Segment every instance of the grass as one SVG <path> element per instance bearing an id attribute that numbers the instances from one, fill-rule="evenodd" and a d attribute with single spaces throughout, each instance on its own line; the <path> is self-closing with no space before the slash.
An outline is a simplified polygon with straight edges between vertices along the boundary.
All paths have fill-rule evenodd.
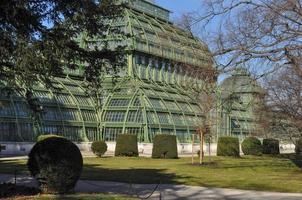
<path id="1" fill-rule="evenodd" d="M 77 194 L 73 195 L 52 195 L 28 196 L 24 196 L 14 197 L 10 199 L 19 200 L 61 200 L 135 200 L 135 198 L 132 198 L 120 195 L 115 195 L 97 194 Z"/>
<path id="2" fill-rule="evenodd" d="M 289 154 L 275 157 L 263 156 L 258 157 L 252 156 L 244 156 L 240 158 L 218 157 L 212 157 L 211 162 L 206 157 L 206 164 L 202 166 L 196 165 L 191 165 L 191 158 L 183 158 L 172 160 L 165 160 L 146 158 L 120 158 L 116 157 L 98 158 L 84 158 L 84 167 L 81 179 L 141 183 L 163 183 L 182 184 L 198 186 L 214 187 L 233 188 L 253 190 L 288 192 L 302 192 L 302 169 L 301 171 L 302 158 Z M 20 173 L 28 174 L 25 164 L 25 160 L 17 161 L 0 161 L 0 173 L 11 173 L 14 168 Z"/>

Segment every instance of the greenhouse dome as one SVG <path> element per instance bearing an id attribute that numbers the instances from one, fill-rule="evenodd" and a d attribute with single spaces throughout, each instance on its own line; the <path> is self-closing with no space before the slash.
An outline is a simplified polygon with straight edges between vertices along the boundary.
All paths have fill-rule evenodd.
<path id="1" fill-rule="evenodd" d="M 233 135 L 241 137 L 244 137 L 248 135 L 256 134 L 259 130 L 257 119 L 257 107 L 261 102 L 262 95 L 264 94 L 264 90 L 260 86 L 247 70 L 243 68 L 237 68 L 230 77 L 226 78 L 220 85 L 221 90 L 222 114 L 222 121 L 221 130 L 224 134 Z"/>

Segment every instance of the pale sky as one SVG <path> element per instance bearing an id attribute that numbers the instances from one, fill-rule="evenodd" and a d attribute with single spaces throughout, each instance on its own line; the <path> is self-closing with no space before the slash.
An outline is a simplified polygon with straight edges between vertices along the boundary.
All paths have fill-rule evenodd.
<path id="1" fill-rule="evenodd" d="M 173 12 L 171 17 L 173 18 L 178 16 L 182 13 L 184 12 L 197 11 L 201 9 L 201 1 L 203 0 L 155 0 L 156 4 L 157 4 Z"/>

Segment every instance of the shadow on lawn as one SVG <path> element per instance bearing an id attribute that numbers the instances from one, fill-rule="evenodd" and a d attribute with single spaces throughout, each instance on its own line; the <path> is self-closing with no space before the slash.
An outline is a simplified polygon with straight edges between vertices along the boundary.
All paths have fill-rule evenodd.
<path id="1" fill-rule="evenodd" d="M 292 154 L 282 154 L 278 156 L 281 158 L 283 158 L 291 160 L 296 166 L 302 169 L 302 155 Z"/>
<path id="2" fill-rule="evenodd" d="M 87 164 L 84 167 L 81 179 L 86 180 L 96 180 L 109 181 L 129 183 L 155 184 L 161 183 L 180 184 L 184 183 L 176 180 L 189 178 L 191 177 L 186 177 L 174 174 L 175 173 L 169 173 L 164 169 L 139 168 L 117 169 L 104 168 L 99 165 Z"/>
<path id="3" fill-rule="evenodd" d="M 0 161 L 0 174 L 14 174 L 16 173 L 18 175 L 29 175 L 29 173 L 27 168 L 26 161 L 25 163 L 21 163 L 17 161 Z"/>

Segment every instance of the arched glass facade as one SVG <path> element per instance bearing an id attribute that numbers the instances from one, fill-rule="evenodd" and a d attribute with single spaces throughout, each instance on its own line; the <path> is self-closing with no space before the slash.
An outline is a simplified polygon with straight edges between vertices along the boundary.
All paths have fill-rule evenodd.
<path id="1" fill-rule="evenodd" d="M 109 46 L 113 48 L 119 45 L 126 45 L 127 54 L 125 54 L 127 62 L 120 70 L 118 81 L 114 84 L 109 76 L 104 82 L 104 92 L 102 98 L 104 103 L 101 110 L 97 110 L 95 103 L 100 100 L 88 96 L 83 87 L 83 69 L 65 70 L 64 75 L 53 80 L 54 88 L 48 89 L 40 85 L 34 88 L 33 96 L 38 106 L 42 107 L 42 112 L 38 117 L 34 116 L 26 101 L 17 94 L 10 95 L 1 90 L 0 97 L 0 141 L 36 141 L 36 137 L 40 134 L 55 134 L 62 135 L 74 141 L 91 141 L 98 140 L 115 141 L 117 135 L 125 133 L 136 134 L 140 142 L 152 142 L 154 135 L 159 134 L 172 134 L 177 136 L 179 142 L 189 142 L 198 125 L 203 122 L 204 117 L 199 105 L 203 103 L 193 98 L 190 88 L 196 88 L 204 84 L 204 80 L 196 75 L 193 71 L 207 69 L 213 69 L 213 58 L 206 45 L 190 33 L 175 26 L 169 20 L 169 11 L 156 5 L 150 1 L 140 0 L 133 0 L 127 5 L 123 17 L 118 20 L 107 20 L 112 26 L 120 28 L 126 34 L 131 36 L 126 40 L 116 42 L 114 34 L 108 35 Z M 217 135 L 223 134 L 243 136 L 252 133 L 255 127 L 253 111 L 250 105 L 256 90 L 251 90 L 245 81 L 246 76 L 235 76 L 226 80 L 221 86 L 221 101 L 225 101 L 215 114 L 220 116 L 217 120 Z M 231 94 L 236 96 L 230 104 L 229 99 Z M 92 40 L 82 35 L 81 38 L 87 41 Z"/>
<path id="2" fill-rule="evenodd" d="M 189 142 L 191 139 L 191 135 L 194 131 L 201 117 L 201 112 L 197 103 L 191 100 L 187 94 L 177 89 L 138 81 L 134 82 L 124 83 L 115 87 L 114 91 L 109 95 L 103 108 L 101 124 L 102 127 L 104 140 L 111 141 L 115 141 L 117 134 L 127 133 L 138 135 L 139 142 L 152 142 L 154 135 L 159 134 L 170 134 L 177 135 L 179 142 Z"/>
<path id="3" fill-rule="evenodd" d="M 0 98 L 1 103 L 0 116 L 0 141 L 17 141 L 21 142 L 26 141 L 35 141 L 37 136 L 40 134 L 54 134 L 61 135 L 75 141 L 86 141 L 100 139 L 100 136 L 98 128 L 98 116 L 92 99 L 88 97 L 84 90 L 81 86 L 81 82 L 67 78 L 56 78 L 53 82 L 54 88 L 50 89 L 41 86 L 35 87 L 33 94 L 36 104 L 42 108 L 42 112 L 39 116 L 34 118 L 34 114 L 25 100 L 20 95 L 16 94 L 11 95 L 2 90 Z"/>

